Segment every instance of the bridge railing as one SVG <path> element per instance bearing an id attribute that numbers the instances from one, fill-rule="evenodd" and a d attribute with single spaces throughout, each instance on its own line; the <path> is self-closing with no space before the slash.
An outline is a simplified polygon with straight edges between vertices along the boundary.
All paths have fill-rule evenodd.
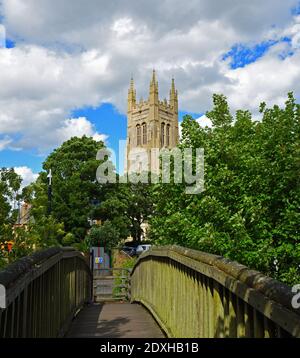
<path id="1" fill-rule="evenodd" d="M 258 272 L 219 256 L 209 254 L 176 246 L 155 248 L 141 255 L 131 273 L 131 296 L 132 302 L 139 302 L 148 308 L 169 337 L 211 338 L 216 337 L 300 337 L 300 310 L 293 309 L 292 304 L 293 295 L 291 288 Z"/>
<path id="2" fill-rule="evenodd" d="M 1 298 L 2 308 L 0 308 L 0 338 L 38 338 L 59 337 L 65 334 L 72 319 L 84 304 L 91 299 L 92 286 L 92 276 L 88 265 L 81 253 L 71 248 L 50 248 L 19 260 L 0 272 Z"/>
<path id="3" fill-rule="evenodd" d="M 130 269 L 126 268 L 118 268 L 106 268 L 93 270 L 93 302 L 119 301 L 128 301 L 130 298 Z"/>

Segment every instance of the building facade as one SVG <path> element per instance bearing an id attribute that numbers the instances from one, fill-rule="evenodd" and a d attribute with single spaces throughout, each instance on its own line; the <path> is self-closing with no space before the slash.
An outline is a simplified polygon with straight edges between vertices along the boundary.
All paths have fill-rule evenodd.
<path id="1" fill-rule="evenodd" d="M 165 99 L 162 102 L 159 98 L 158 83 L 156 79 L 155 71 L 153 71 L 152 79 L 150 84 L 149 97 L 146 101 L 140 99 L 139 103 L 136 99 L 136 92 L 132 78 L 128 94 L 127 131 L 127 151 L 125 165 L 125 172 L 129 173 L 146 171 L 149 172 L 159 173 L 159 150 L 163 148 L 172 148 L 176 147 L 179 141 L 178 108 L 178 93 L 175 87 L 175 82 L 173 78 L 172 81 L 169 100 Z"/>

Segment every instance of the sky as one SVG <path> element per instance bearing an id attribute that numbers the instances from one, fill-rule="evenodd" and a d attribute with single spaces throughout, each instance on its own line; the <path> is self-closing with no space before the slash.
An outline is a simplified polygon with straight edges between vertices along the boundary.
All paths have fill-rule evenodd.
<path id="1" fill-rule="evenodd" d="M 179 0 L 113 0 L 109 1 L 99 0 L 0 0 L 0 167 L 14 167 L 24 180 L 24 186 L 34 180 L 48 154 L 55 148 L 71 137 L 86 135 L 105 142 L 109 146 L 118 152 L 118 141 L 126 138 L 126 116 L 127 92 L 131 75 L 135 78 L 138 98 L 147 98 L 152 69 L 156 68 L 159 84 L 160 98 L 166 97 L 174 76 L 179 95 L 180 121 L 184 114 L 190 113 L 203 125 L 209 124 L 204 114 L 212 108 L 212 93 L 222 93 L 226 95 L 233 113 L 238 109 L 249 109 L 255 118 L 259 118 L 258 105 L 264 100 L 270 107 L 274 104 L 283 105 L 289 91 L 293 91 L 298 101 L 300 96 L 300 0 L 190 0 L 186 2 Z"/>

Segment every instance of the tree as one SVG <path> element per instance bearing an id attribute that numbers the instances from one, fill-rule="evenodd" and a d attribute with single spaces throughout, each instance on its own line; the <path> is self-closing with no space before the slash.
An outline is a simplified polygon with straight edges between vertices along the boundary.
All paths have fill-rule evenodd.
<path id="1" fill-rule="evenodd" d="M 142 240 L 144 232 L 143 231 L 143 224 L 147 224 L 153 212 L 153 208 L 152 187 L 150 184 L 145 184 L 141 183 L 135 184 L 129 183 L 125 189 L 125 201 L 127 205 L 126 209 L 125 214 L 128 219 L 130 223 L 130 233 L 134 240 L 138 243 Z"/>
<path id="2" fill-rule="evenodd" d="M 207 115 L 213 123 L 213 128 L 202 128 L 191 116 L 186 116 L 182 125 L 182 139 L 180 148 L 205 148 L 205 192 L 198 195 L 185 195 L 185 185 L 157 185 L 154 190 L 155 212 L 151 220 L 151 237 L 159 244 L 167 244 L 174 243 L 222 255 L 238 261 L 288 283 L 299 282 L 300 242 L 299 226 L 300 216 L 298 209 L 300 205 L 300 154 L 300 107 L 290 92 L 285 108 L 267 108 L 265 104 L 261 104 L 262 122 L 254 122 L 249 111 L 238 110 L 234 119 L 230 113 L 226 98 L 220 95 L 214 95 L 214 107 Z"/>
<path id="3" fill-rule="evenodd" d="M 48 197 L 47 192 L 48 188 L 47 179 L 47 174 L 42 171 L 36 181 L 23 189 L 21 197 L 26 202 L 31 204 L 30 214 L 31 220 L 26 229 L 33 241 L 36 248 L 42 248 L 54 246 L 66 245 L 66 241 L 69 246 L 71 243 L 70 237 L 65 238 L 68 234 L 65 230 L 63 221 L 59 222 L 53 215 L 48 215 Z M 72 234 L 73 242 L 75 241 Z"/>
<path id="4" fill-rule="evenodd" d="M 96 247 L 101 246 L 102 246 L 109 250 L 118 246 L 120 239 L 120 234 L 118 230 L 116 228 L 111 222 L 107 220 L 100 226 L 96 226 L 92 227 L 92 228 L 87 236 L 86 240 L 88 244 L 89 247 L 96 246 Z"/>
<path id="5" fill-rule="evenodd" d="M 104 221 L 109 220 L 111 224 L 118 230 L 120 239 L 125 239 L 130 235 L 136 243 L 140 242 L 143 236 L 143 224 L 147 223 L 153 211 L 152 188 L 150 184 L 145 184 L 141 183 L 135 184 L 130 183 L 126 184 L 118 184 L 106 185 L 104 199 L 98 209 L 98 216 Z"/>
<path id="6" fill-rule="evenodd" d="M 19 189 L 21 184 L 21 180 L 20 176 L 15 173 L 14 169 L 10 168 L 11 169 L 3 168 L 0 171 L 0 225 L 2 226 L 6 223 L 14 223 L 17 213 L 16 211 L 12 210 L 12 204 L 16 202 Z"/>
<path id="7" fill-rule="evenodd" d="M 21 182 L 20 176 L 15 173 L 14 169 L 10 168 L 2 168 L 0 171 L 0 246 L 6 247 L 5 242 L 11 241 L 14 239 L 13 230 L 13 225 L 16 221 L 18 213 L 16 209 L 13 206 L 18 199 L 18 192 L 20 188 Z M 4 266 L 6 263 L 7 250 L 4 251 L 0 250 L 0 267 Z"/>
<path id="8" fill-rule="evenodd" d="M 96 180 L 96 170 L 100 163 L 96 158 L 97 151 L 105 146 L 102 142 L 97 142 L 90 138 L 84 136 L 81 138 L 74 137 L 64 143 L 50 154 L 43 165 L 43 169 L 48 172 L 51 168 L 53 174 L 52 183 L 52 190 L 53 194 L 52 205 L 52 216 L 59 222 L 63 222 L 65 231 L 73 234 L 77 241 L 83 240 L 89 227 L 88 220 L 93 210 L 93 198 L 101 199 L 101 187 Z M 42 188 L 39 199 L 44 201 L 43 208 L 45 213 L 45 199 L 47 196 L 47 174 L 44 172 L 40 174 L 40 185 Z"/>

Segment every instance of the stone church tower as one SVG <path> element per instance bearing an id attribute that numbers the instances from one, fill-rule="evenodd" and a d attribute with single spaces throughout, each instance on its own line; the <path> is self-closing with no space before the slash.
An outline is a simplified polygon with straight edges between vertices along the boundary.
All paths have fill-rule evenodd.
<path id="1" fill-rule="evenodd" d="M 131 79 L 130 88 L 128 92 L 127 133 L 127 150 L 125 168 L 125 172 L 130 173 L 134 172 L 151 171 L 155 173 L 159 173 L 159 150 L 163 148 L 172 148 L 176 147 L 179 141 L 178 118 L 178 94 L 175 88 L 175 82 L 173 78 L 172 82 L 169 101 L 166 99 L 159 101 L 158 86 L 155 71 L 153 71 L 152 79 L 150 85 L 150 91 L 148 100 L 137 102 L 133 79 Z"/>

